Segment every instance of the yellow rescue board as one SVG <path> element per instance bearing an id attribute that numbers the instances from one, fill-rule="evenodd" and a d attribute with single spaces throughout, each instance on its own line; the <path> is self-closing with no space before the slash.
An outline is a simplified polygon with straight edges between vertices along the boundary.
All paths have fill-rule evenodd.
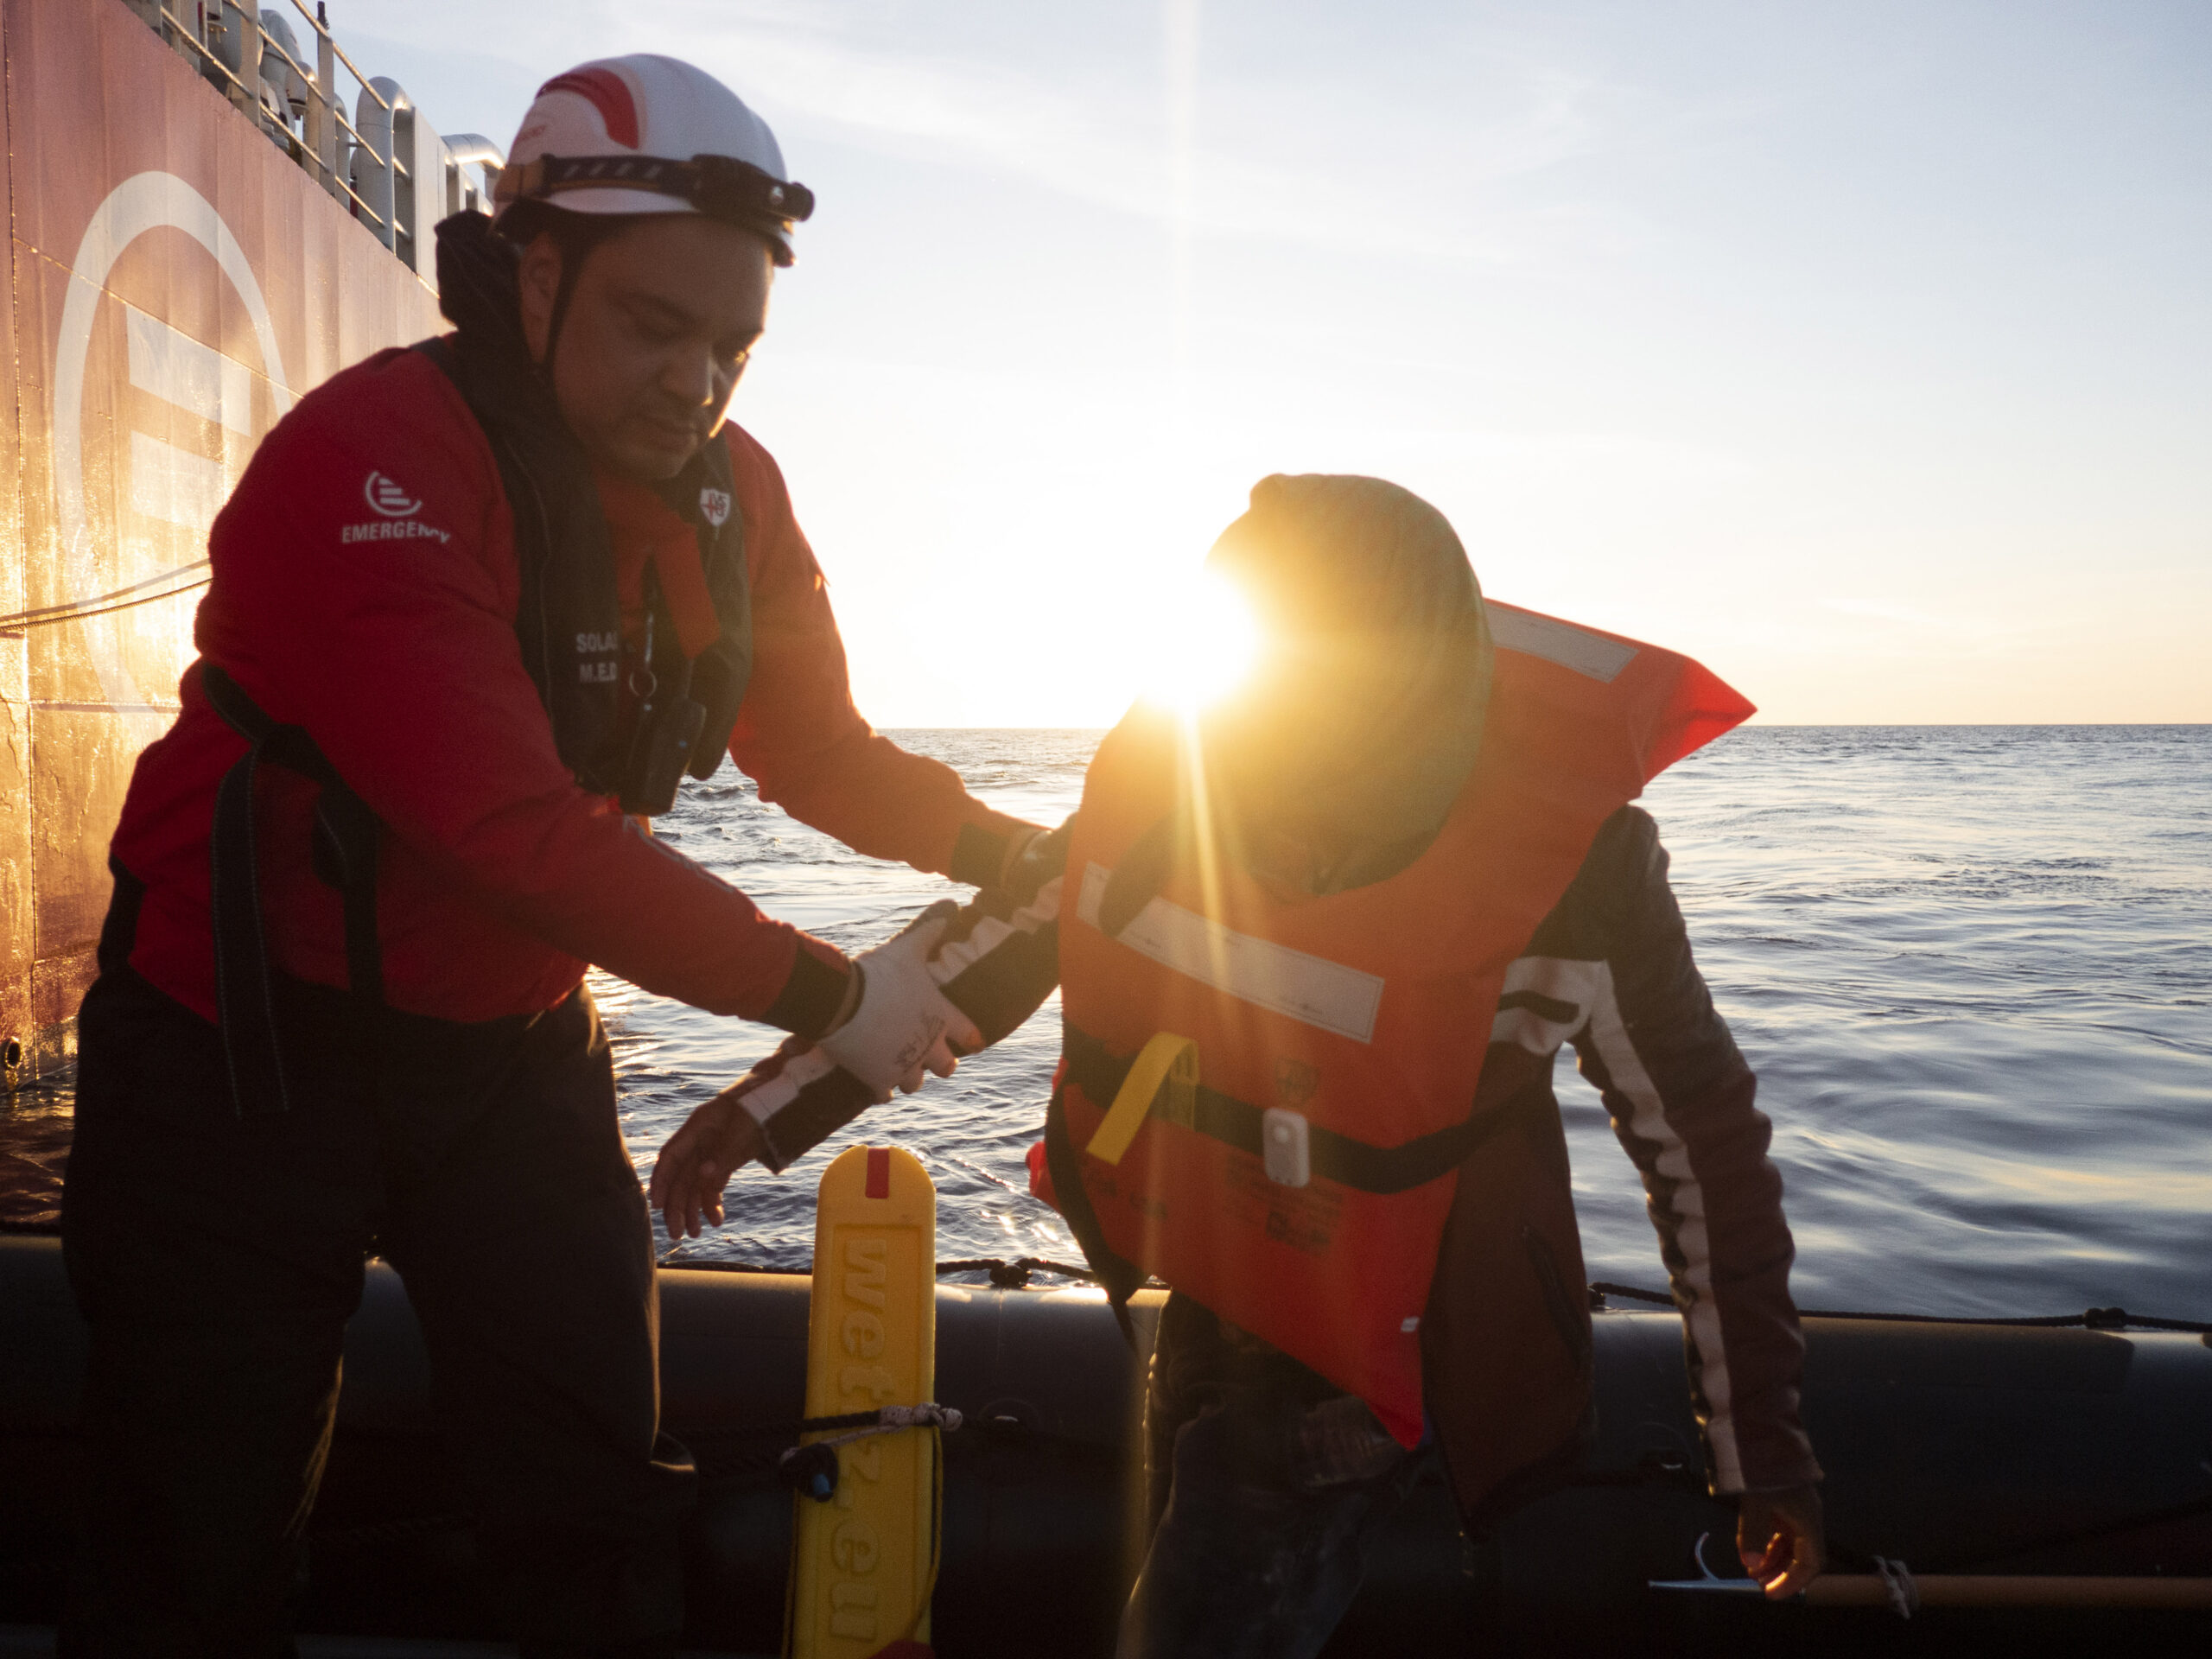
<path id="1" fill-rule="evenodd" d="M 830 1416 L 929 1402 L 934 1388 L 935 1192 L 922 1164 L 903 1149 L 854 1147 L 833 1160 L 819 1184 L 810 1325 L 806 1416 Z M 839 1479 L 830 1503 L 798 1497 L 787 1651 L 796 1659 L 867 1659 L 903 1637 L 926 1643 L 939 1477 L 937 1431 L 921 1427 L 870 1435 L 838 1447 Z"/>

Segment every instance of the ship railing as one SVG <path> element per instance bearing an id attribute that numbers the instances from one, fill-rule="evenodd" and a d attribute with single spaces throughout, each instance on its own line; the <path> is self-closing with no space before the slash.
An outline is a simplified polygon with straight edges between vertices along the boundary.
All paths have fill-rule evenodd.
<path id="1" fill-rule="evenodd" d="M 426 122 L 396 81 L 365 74 L 335 40 L 324 4 L 289 0 L 313 41 L 313 67 L 282 11 L 219 0 L 127 0 L 133 9 L 267 135 L 417 275 L 435 285 L 435 262 L 428 227 L 445 214 L 485 206 L 505 159 L 498 146 L 474 133 L 442 138 Z M 351 117 L 338 88 L 341 66 L 358 88 Z"/>

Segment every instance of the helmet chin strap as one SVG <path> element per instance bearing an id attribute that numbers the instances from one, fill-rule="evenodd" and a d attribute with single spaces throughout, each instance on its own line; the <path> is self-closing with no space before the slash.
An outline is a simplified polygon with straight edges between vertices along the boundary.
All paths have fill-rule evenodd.
<path id="1" fill-rule="evenodd" d="M 587 219 L 563 232 L 554 232 L 562 255 L 562 270 L 548 317 L 543 353 L 535 365 L 550 394 L 554 391 L 554 359 L 561 334 L 586 262 L 591 252 L 630 221 L 627 216 L 608 216 Z M 711 442 L 727 423 L 729 397 L 725 397 L 721 412 L 706 438 Z"/>
<path id="2" fill-rule="evenodd" d="M 600 244 L 628 222 L 626 217 L 588 218 L 568 230 L 553 232 L 561 255 L 562 269 L 548 320 L 544 352 L 537 367 L 548 385 L 551 386 L 555 352 L 587 258 Z"/>
<path id="3" fill-rule="evenodd" d="M 550 388 L 553 384 L 554 358 L 561 332 L 575 289 L 582 260 L 564 250 L 562 271 L 549 317 L 543 353 L 537 365 L 540 374 Z"/>

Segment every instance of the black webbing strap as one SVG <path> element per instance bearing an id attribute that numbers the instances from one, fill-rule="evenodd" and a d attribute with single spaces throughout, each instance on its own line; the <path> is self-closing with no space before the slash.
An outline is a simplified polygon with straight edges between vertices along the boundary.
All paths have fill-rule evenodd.
<path id="1" fill-rule="evenodd" d="M 237 1110 L 244 1117 L 289 1110 L 290 1078 L 275 1009 L 260 893 L 254 804 L 257 772 L 264 760 L 299 772 L 321 785 L 315 816 L 315 867 L 343 895 L 348 977 L 369 1064 L 374 1065 L 374 1018 L 385 1006 L 375 911 L 378 820 L 339 776 L 304 728 L 275 722 L 221 669 L 203 661 L 200 678 L 210 704 L 250 746 L 219 785 L 211 841 L 212 904 L 219 1015 Z"/>
<path id="2" fill-rule="evenodd" d="M 1050 1097 L 1045 1135 L 1046 1161 L 1056 1205 L 1108 1298 L 1121 1330 L 1133 1350 L 1140 1344 L 1126 1304 L 1147 1276 L 1143 1269 L 1113 1250 L 1107 1242 L 1083 1178 L 1080 1155 L 1073 1146 L 1066 1124 L 1062 1088 L 1056 1086 Z"/>
<path id="3" fill-rule="evenodd" d="M 1307 1138 L 1311 1175 L 1363 1192 L 1382 1195 L 1404 1192 L 1452 1173 L 1480 1145 L 1510 1120 L 1493 1111 L 1391 1147 L 1376 1147 L 1317 1125 L 1308 1125 Z M 1064 1020 L 1064 1052 L 1068 1075 L 1102 1110 L 1115 1100 L 1135 1057 L 1116 1057 L 1104 1044 Z M 1195 1091 L 1195 1107 L 1189 1128 L 1257 1156 L 1263 1156 L 1261 1109 L 1199 1084 Z M 1170 1092 L 1163 1089 L 1152 1108 L 1157 1113 Z M 1056 1191 L 1062 1187 L 1058 1168 L 1052 1170 Z"/>
<path id="4" fill-rule="evenodd" d="M 685 159 L 641 155 L 564 156 L 549 155 L 504 168 L 493 197 L 500 203 L 528 198 L 555 199 L 563 192 L 583 188 L 618 188 L 670 195 L 686 201 L 709 216 L 739 221 L 764 220 L 788 230 L 791 223 L 810 219 L 816 205 L 813 191 L 802 184 L 779 179 L 754 165 L 731 157 L 702 154 Z"/>

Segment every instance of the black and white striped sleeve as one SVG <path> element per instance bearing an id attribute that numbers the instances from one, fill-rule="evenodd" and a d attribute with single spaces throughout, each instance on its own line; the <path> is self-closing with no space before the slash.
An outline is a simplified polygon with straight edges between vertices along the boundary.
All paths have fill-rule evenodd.
<path id="1" fill-rule="evenodd" d="M 1580 938 L 1578 995 L 1586 1014 L 1571 1036 L 1582 1074 L 1601 1092 L 1617 1136 L 1640 1171 L 1671 1284 L 1686 1322 L 1691 1389 L 1706 1432 L 1714 1491 L 1777 1490 L 1821 1478 L 1798 1409 L 1804 1344 L 1787 1282 L 1795 1248 L 1783 1208 L 1783 1179 L 1768 1154 L 1772 1126 L 1756 1104 L 1756 1078 L 1717 1010 L 1695 963 L 1668 875 L 1669 861 L 1649 815 L 1630 807 L 1607 822 L 1560 912 Z"/>
<path id="2" fill-rule="evenodd" d="M 1049 997 L 1058 982 L 1058 916 L 1066 838 L 1065 826 L 1046 837 L 1027 858 L 1028 878 L 1010 889 L 986 889 L 961 910 L 930 963 L 930 971 L 950 1000 L 977 1026 L 988 1046 L 1021 1026 Z M 792 1039 L 757 1066 L 740 1087 L 740 1100 L 762 1128 L 762 1164 L 779 1172 L 861 1114 L 870 1103 L 867 1086 L 830 1061 L 819 1049 Z"/>

